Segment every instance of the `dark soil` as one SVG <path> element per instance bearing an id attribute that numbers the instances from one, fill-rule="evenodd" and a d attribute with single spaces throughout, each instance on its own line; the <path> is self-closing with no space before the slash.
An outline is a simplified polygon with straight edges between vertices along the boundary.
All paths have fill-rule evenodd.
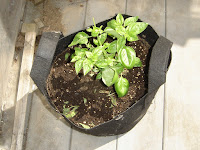
<path id="1" fill-rule="evenodd" d="M 69 119 L 77 125 L 81 127 L 80 123 L 88 125 L 91 127 L 93 127 L 112 119 L 119 114 L 125 111 L 143 96 L 147 93 L 148 71 L 148 65 L 150 56 L 149 51 L 150 46 L 146 41 L 141 38 L 135 42 L 130 42 L 126 44 L 134 49 L 135 49 L 137 56 L 141 59 L 143 66 L 139 68 L 134 68 L 131 70 L 125 70 L 123 73 L 123 77 L 127 78 L 130 84 L 129 90 L 127 95 L 121 98 L 118 98 L 114 90 L 113 86 L 108 87 L 103 84 L 101 80 L 95 80 L 95 75 L 91 77 L 89 72 L 85 77 L 81 72 L 78 76 L 75 71 L 74 63 L 70 63 L 64 59 L 65 53 L 70 51 L 71 53 L 72 49 L 67 47 L 67 50 L 57 56 L 54 62 L 47 80 L 47 90 L 49 95 L 52 102 L 58 110 L 62 113 L 63 111 L 63 106 L 66 105 L 66 108 L 73 106 L 79 106 L 76 111 L 78 112 L 73 118 Z M 117 105 L 113 106 L 111 99 L 116 99 Z M 66 100 L 69 104 L 65 104 Z M 86 99 L 86 102 L 83 100 Z"/>

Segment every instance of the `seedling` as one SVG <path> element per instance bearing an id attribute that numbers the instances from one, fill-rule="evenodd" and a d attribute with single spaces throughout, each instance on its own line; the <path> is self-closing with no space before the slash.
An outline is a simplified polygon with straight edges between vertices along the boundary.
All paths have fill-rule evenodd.
<path id="1" fill-rule="evenodd" d="M 113 106 L 117 106 L 117 104 L 116 97 L 115 99 L 112 95 L 111 97 L 111 101 Z"/>
<path id="2" fill-rule="evenodd" d="M 79 123 L 82 127 L 86 129 L 90 129 L 90 126 L 80 123 Z"/>
<path id="3" fill-rule="evenodd" d="M 65 60 L 67 60 L 69 58 L 70 54 L 68 53 L 66 53 L 65 56 Z"/>
<path id="4" fill-rule="evenodd" d="M 68 108 L 67 109 L 65 104 L 63 107 L 63 114 L 66 118 L 70 119 L 68 118 L 72 118 L 77 114 L 76 110 L 77 110 L 79 106 L 72 106 Z"/>
<path id="5" fill-rule="evenodd" d="M 75 52 L 71 58 L 71 62 L 75 62 L 75 68 L 77 75 L 83 68 L 83 74 L 85 75 L 92 70 L 97 74 L 95 79 L 102 79 L 103 83 L 108 86 L 114 85 L 115 90 L 118 96 L 119 97 L 123 97 L 128 93 L 129 85 L 128 80 L 124 78 L 121 74 L 125 68 L 130 69 L 134 67 L 141 67 L 142 63 L 140 59 L 136 57 L 136 53 L 134 49 L 126 45 L 126 41 L 137 41 L 138 37 L 137 35 L 144 31 L 149 24 L 142 22 L 137 22 L 138 17 L 130 17 L 124 20 L 123 16 L 119 13 L 116 18 L 117 19 L 113 19 L 107 23 L 107 27 L 103 30 L 103 26 L 97 27 L 93 18 L 94 25 L 92 28 L 88 28 L 86 31 L 90 33 L 90 35 L 84 32 L 80 32 L 76 34 L 72 42 L 68 47 L 77 45 L 79 46 L 74 48 Z M 114 40 L 110 43 L 106 42 L 107 36 L 111 36 Z M 93 43 L 89 43 L 89 38 L 93 38 Z M 85 45 L 86 49 L 81 45 Z M 121 75 L 119 78 L 119 73 Z"/>
<path id="6" fill-rule="evenodd" d="M 87 102 L 87 99 L 85 98 L 83 98 L 84 104 L 88 103 Z"/>

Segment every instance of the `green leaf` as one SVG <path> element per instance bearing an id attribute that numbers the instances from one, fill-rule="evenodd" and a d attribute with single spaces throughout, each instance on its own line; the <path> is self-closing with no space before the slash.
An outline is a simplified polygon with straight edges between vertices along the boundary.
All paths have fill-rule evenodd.
<path id="1" fill-rule="evenodd" d="M 111 68 L 114 69 L 118 74 L 122 73 L 124 68 L 122 64 L 120 63 L 117 64 Z"/>
<path id="2" fill-rule="evenodd" d="M 103 68 L 102 75 L 102 80 L 104 83 L 104 84 L 108 86 L 108 87 L 112 85 L 118 80 L 118 76 L 117 72 L 112 69 L 108 67 L 104 69 Z"/>
<path id="3" fill-rule="evenodd" d="M 64 104 L 68 104 L 69 102 L 70 101 L 65 101 Z"/>
<path id="4" fill-rule="evenodd" d="M 88 32 L 92 32 L 92 28 L 89 28 L 85 30 Z"/>
<path id="5" fill-rule="evenodd" d="M 85 48 L 81 49 L 77 47 L 75 47 L 75 52 L 76 56 L 80 56 L 82 59 L 85 55 L 85 52 L 88 50 Z"/>
<path id="6" fill-rule="evenodd" d="M 64 106 L 63 110 L 63 114 L 66 114 L 70 112 L 70 108 L 65 108 L 65 104 Z"/>
<path id="7" fill-rule="evenodd" d="M 72 106 L 69 108 L 65 108 L 65 107 L 64 105 L 63 114 L 64 116 L 69 119 L 69 118 L 73 118 L 77 113 L 76 110 L 77 110 L 79 106 Z"/>
<path id="8" fill-rule="evenodd" d="M 80 32 L 76 34 L 72 42 L 68 47 L 69 47 L 79 44 L 87 44 L 88 42 L 88 38 L 89 36 L 84 32 Z"/>
<path id="9" fill-rule="evenodd" d="M 93 48 L 93 45 L 89 43 L 87 43 L 86 47 L 90 49 Z"/>
<path id="10" fill-rule="evenodd" d="M 119 38 L 120 36 L 115 30 L 109 27 L 107 27 L 103 30 L 110 35 L 115 36 L 113 37 Z"/>
<path id="11" fill-rule="evenodd" d="M 92 55 L 100 56 L 102 53 L 104 49 L 104 47 L 102 46 L 98 46 L 100 47 L 95 47 L 97 48 L 93 49 L 92 53 L 94 54 Z"/>
<path id="12" fill-rule="evenodd" d="M 83 66 L 83 60 L 78 60 L 75 64 L 75 68 L 77 75 L 79 73 Z"/>
<path id="13" fill-rule="evenodd" d="M 90 59 L 94 62 L 98 61 L 99 60 L 99 56 L 95 55 L 92 55 L 92 57 Z"/>
<path id="14" fill-rule="evenodd" d="M 117 30 L 115 31 L 121 35 L 125 35 L 126 31 L 124 27 L 122 26 L 117 26 L 115 30 Z"/>
<path id="15" fill-rule="evenodd" d="M 122 77 L 120 77 L 118 81 L 119 82 L 116 82 L 114 86 L 115 88 L 116 94 L 117 92 L 118 97 L 122 97 L 126 95 L 128 92 L 129 87 L 129 83 L 127 79 Z"/>
<path id="16" fill-rule="evenodd" d="M 139 40 L 137 35 L 132 34 L 131 37 L 129 34 L 127 37 L 127 41 L 131 41 L 130 42 Z"/>
<path id="17" fill-rule="evenodd" d="M 74 111 L 70 111 L 70 113 L 66 114 L 65 117 L 69 119 L 74 117 L 74 116 L 78 113 Z"/>
<path id="18" fill-rule="evenodd" d="M 142 32 L 147 28 L 148 24 L 143 22 L 137 22 L 133 24 L 132 24 L 127 27 L 128 34 L 132 37 L 132 35 L 136 35 L 141 33 Z"/>
<path id="19" fill-rule="evenodd" d="M 103 81 L 105 85 L 110 86 L 114 84 L 112 82 L 115 72 L 114 70 L 108 67 L 106 68 L 102 71 L 102 81 Z"/>
<path id="20" fill-rule="evenodd" d="M 101 79 L 102 77 L 102 72 L 101 71 L 97 74 L 96 79 Z"/>
<path id="21" fill-rule="evenodd" d="M 125 46 L 126 42 L 126 40 L 124 36 L 123 36 L 117 39 L 117 52 L 119 52 L 119 50 L 123 48 Z"/>
<path id="22" fill-rule="evenodd" d="M 134 68 L 135 67 L 141 67 L 142 66 L 142 62 L 141 62 L 140 58 L 136 57 L 135 60 Z"/>
<path id="23" fill-rule="evenodd" d="M 92 30 L 91 34 L 93 37 L 97 37 L 99 33 L 100 34 L 104 32 L 103 31 L 101 28 L 93 26 L 93 30 Z"/>
<path id="24" fill-rule="evenodd" d="M 111 42 L 107 50 L 106 51 L 110 53 L 116 53 L 117 49 L 117 40 L 116 40 L 112 42 Z"/>
<path id="25" fill-rule="evenodd" d="M 83 62 L 83 72 L 85 76 L 93 67 L 93 64 L 91 60 L 89 59 L 85 59 Z"/>
<path id="26" fill-rule="evenodd" d="M 106 68 L 108 65 L 106 61 L 104 60 L 99 60 L 94 64 L 99 68 Z"/>
<path id="27" fill-rule="evenodd" d="M 99 68 L 95 67 L 93 68 L 93 72 L 97 72 L 96 73 L 100 71 Z"/>
<path id="28" fill-rule="evenodd" d="M 104 45 L 103 44 L 105 41 L 107 37 L 107 33 L 104 33 L 102 34 L 97 37 L 100 45 Z"/>
<path id="29" fill-rule="evenodd" d="M 70 61 L 73 62 L 74 62 L 82 58 L 79 56 L 74 56 L 72 60 Z"/>
<path id="30" fill-rule="evenodd" d="M 130 17 L 125 20 L 124 25 L 125 26 L 126 26 L 130 25 L 134 23 L 138 20 L 138 16 L 134 17 Z"/>
<path id="31" fill-rule="evenodd" d="M 117 20 L 113 19 L 107 23 L 107 27 L 109 27 L 113 29 L 115 29 L 119 24 L 115 21 Z"/>
<path id="32" fill-rule="evenodd" d="M 97 39 L 93 39 L 93 43 L 98 46 L 99 44 Z"/>
<path id="33" fill-rule="evenodd" d="M 128 69 L 132 69 L 134 67 L 136 54 L 134 50 L 135 49 L 130 48 L 132 47 L 125 46 L 124 48 L 119 51 L 119 56 L 123 66 Z"/>
<path id="34" fill-rule="evenodd" d="M 107 43 L 107 42 L 103 44 L 104 49 L 108 48 L 110 44 L 111 43 Z"/>
<path id="35" fill-rule="evenodd" d="M 87 57 L 87 58 L 91 58 L 93 55 L 93 53 L 89 51 L 86 51 L 85 53 Z"/>
<path id="36" fill-rule="evenodd" d="M 118 81 L 119 77 L 118 73 L 115 71 L 113 72 L 115 72 L 112 82 L 114 84 Z"/>
<path id="37" fill-rule="evenodd" d="M 76 51 L 80 51 L 82 49 L 79 47 L 75 47 L 74 50 Z"/>
<path id="38" fill-rule="evenodd" d="M 75 57 L 75 53 L 71 54 L 70 58 L 71 60 Z"/>
<path id="39" fill-rule="evenodd" d="M 87 102 L 87 99 L 85 98 L 83 98 L 84 104 L 88 103 Z"/>
<path id="40" fill-rule="evenodd" d="M 68 53 L 66 53 L 65 56 L 65 60 L 67 60 L 69 58 L 70 54 Z"/>
<path id="41" fill-rule="evenodd" d="M 120 14 L 119 13 L 116 17 L 116 22 L 120 24 L 121 26 L 124 22 L 124 19 L 122 15 Z"/>
<path id="42" fill-rule="evenodd" d="M 91 128 L 87 125 L 80 123 L 79 123 L 82 127 L 86 129 L 90 129 Z"/>
<path id="43" fill-rule="evenodd" d="M 97 37 L 99 33 L 97 32 L 93 32 L 91 33 L 92 37 Z"/>
<path id="44" fill-rule="evenodd" d="M 117 106 L 117 104 L 116 97 L 115 99 L 112 95 L 111 97 L 111 101 L 113 106 Z"/>
<path id="45" fill-rule="evenodd" d="M 110 66 L 113 66 L 113 61 L 114 63 L 115 59 L 108 57 L 109 58 L 105 59 L 106 63 Z"/>
<path id="46" fill-rule="evenodd" d="M 116 57 L 115 56 L 115 53 L 110 53 L 112 54 L 107 54 L 107 57 L 112 58 Z"/>

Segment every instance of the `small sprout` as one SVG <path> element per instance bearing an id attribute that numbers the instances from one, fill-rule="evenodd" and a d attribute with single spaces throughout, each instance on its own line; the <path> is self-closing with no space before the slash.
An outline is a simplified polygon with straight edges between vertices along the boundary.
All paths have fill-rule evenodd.
<path id="1" fill-rule="evenodd" d="M 92 70 L 89 75 L 92 77 L 93 75 L 94 77 L 94 72 Z"/>
<path id="2" fill-rule="evenodd" d="M 111 97 L 116 93 L 111 93 L 110 90 L 108 94 L 107 92 L 108 95 L 106 96 Z"/>
<path id="3" fill-rule="evenodd" d="M 88 103 L 87 102 L 87 99 L 85 98 L 83 98 L 84 104 Z"/>
<path id="4" fill-rule="evenodd" d="M 92 127 L 96 126 L 92 123 L 88 124 Z"/>
<path id="5" fill-rule="evenodd" d="M 96 89 L 95 88 L 94 93 L 96 93 Z"/>
<path id="6" fill-rule="evenodd" d="M 87 125 L 80 123 L 79 123 L 82 127 L 86 129 L 90 129 L 91 128 Z"/>
<path id="7" fill-rule="evenodd" d="M 68 53 L 66 53 L 65 56 L 65 60 L 67 60 L 69 58 L 70 54 Z"/>
<path id="8" fill-rule="evenodd" d="M 110 94 L 110 91 L 102 90 L 100 90 L 99 93 L 106 94 Z"/>
<path id="9" fill-rule="evenodd" d="M 64 104 L 68 104 L 69 102 L 70 101 L 65 101 Z"/>
<path id="10" fill-rule="evenodd" d="M 99 72 L 96 77 L 97 80 L 102 78 L 102 72 Z"/>
<path id="11" fill-rule="evenodd" d="M 97 73 L 98 71 L 99 73 L 99 70 L 96 66 L 93 70 L 93 72 Z"/>
<path id="12" fill-rule="evenodd" d="M 66 118 L 70 119 L 68 118 L 72 118 L 77 114 L 76 110 L 77 110 L 79 106 L 72 106 L 68 108 L 65 107 L 65 104 L 63 107 L 63 114 Z"/>
<path id="13" fill-rule="evenodd" d="M 111 103 L 111 106 L 108 108 L 113 108 L 114 107 Z"/>
<path id="14" fill-rule="evenodd" d="M 111 97 L 111 101 L 113 106 L 117 106 L 117 103 L 116 98 L 113 97 L 113 96 L 109 96 Z"/>

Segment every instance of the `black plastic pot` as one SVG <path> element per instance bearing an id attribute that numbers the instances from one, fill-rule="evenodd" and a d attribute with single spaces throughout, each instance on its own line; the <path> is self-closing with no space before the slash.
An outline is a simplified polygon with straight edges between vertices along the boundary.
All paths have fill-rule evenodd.
<path id="1" fill-rule="evenodd" d="M 149 25 L 145 31 L 140 35 L 144 35 L 146 41 L 150 44 L 151 48 L 151 55 L 149 67 L 148 78 L 148 93 L 145 95 L 138 101 L 129 108 L 129 109 L 117 116 L 113 119 L 90 129 L 85 129 L 78 127 L 66 118 L 65 119 L 76 129 L 85 133 L 100 136 L 117 135 L 125 133 L 131 129 L 142 119 L 150 105 L 158 89 L 161 85 L 165 83 L 166 79 L 166 73 L 171 60 L 171 50 L 172 42 L 163 37 L 159 37 L 152 27 Z M 61 33 L 43 33 L 34 61 L 31 73 L 31 77 L 40 90 L 46 97 L 51 106 L 57 111 L 52 103 L 49 98 L 46 87 L 46 80 L 50 71 L 52 63 L 57 55 L 64 51 L 79 31 L 66 37 L 62 37 Z M 97 26 L 101 25 L 106 26 L 108 21 L 114 18 L 112 18 L 102 22 L 98 23 Z M 131 17 L 123 14 L 124 18 Z"/>

